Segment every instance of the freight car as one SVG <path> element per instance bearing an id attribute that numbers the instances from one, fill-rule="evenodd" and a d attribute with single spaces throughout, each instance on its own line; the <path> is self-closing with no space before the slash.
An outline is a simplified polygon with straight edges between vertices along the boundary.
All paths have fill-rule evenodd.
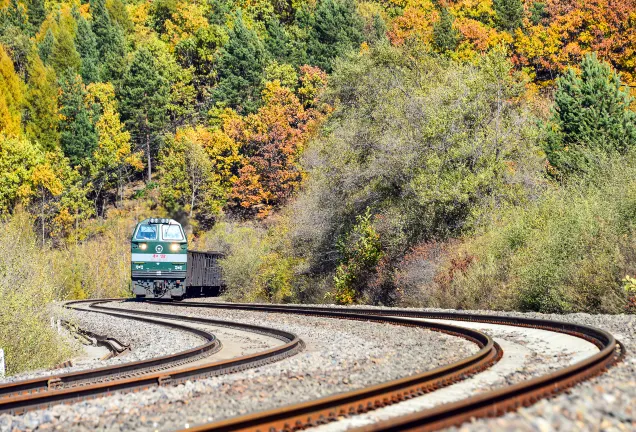
<path id="1" fill-rule="evenodd" d="M 131 239 L 131 282 L 133 293 L 137 298 L 159 298 L 180 300 L 187 296 L 194 297 L 202 295 L 218 295 L 224 284 L 218 260 L 224 255 L 218 252 L 187 251 L 187 239 L 181 225 L 172 219 L 162 218 L 148 218 L 137 224 Z"/>

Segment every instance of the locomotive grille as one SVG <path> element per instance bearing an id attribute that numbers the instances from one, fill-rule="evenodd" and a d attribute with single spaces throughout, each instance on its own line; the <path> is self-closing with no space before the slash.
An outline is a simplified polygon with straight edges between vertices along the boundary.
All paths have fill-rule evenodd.
<path id="1" fill-rule="evenodd" d="M 176 271 L 164 270 L 159 271 L 151 270 L 153 271 L 146 270 L 142 271 L 138 271 L 132 270 L 132 278 L 139 278 L 162 279 L 185 279 L 186 275 L 186 271 Z"/>

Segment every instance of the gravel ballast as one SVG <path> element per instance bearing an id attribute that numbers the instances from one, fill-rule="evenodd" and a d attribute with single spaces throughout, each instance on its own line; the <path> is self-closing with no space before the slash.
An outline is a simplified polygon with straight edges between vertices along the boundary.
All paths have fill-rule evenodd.
<path id="1" fill-rule="evenodd" d="M 106 360 L 80 358 L 73 361 L 74 366 L 52 370 L 41 370 L 12 376 L 0 382 L 11 382 L 44 376 L 53 375 L 137 361 L 168 355 L 203 345 L 207 341 L 197 335 L 176 329 L 129 319 L 115 317 L 93 312 L 75 311 L 68 313 L 73 323 L 82 329 L 100 335 L 112 337 L 125 344 L 130 344 L 130 350 L 116 357 Z M 81 345 L 75 341 L 71 341 L 79 352 Z M 70 334 L 65 330 L 66 335 L 70 338 Z"/>
<path id="2" fill-rule="evenodd" d="M 422 329 L 364 322 L 289 315 L 219 310 L 184 309 L 138 303 L 112 304 L 124 308 L 149 310 L 195 316 L 201 316 L 268 326 L 285 330 L 299 335 L 308 346 L 298 355 L 273 364 L 235 374 L 196 381 L 173 387 L 162 387 L 143 392 L 114 396 L 28 413 L 23 416 L 0 416 L 0 431 L 40 427 L 82 431 L 98 429 L 111 431 L 130 430 L 150 431 L 175 429 L 293 403 L 305 401 L 394 379 L 434 368 L 460 359 L 478 351 L 476 345 L 463 339 Z"/>
<path id="3" fill-rule="evenodd" d="M 476 350 L 475 346 L 463 340 L 418 329 L 332 319 L 238 311 L 175 308 L 137 303 L 125 303 L 118 307 L 158 310 L 187 315 L 212 317 L 276 327 L 296 333 L 309 344 L 306 351 L 282 362 L 229 376 L 191 382 L 175 387 L 166 387 L 136 394 L 114 396 L 68 406 L 59 406 L 18 417 L 0 416 L 0 431 L 40 427 L 62 430 L 171 430 L 354 389 L 432 368 L 458 359 Z M 461 431 L 520 430 L 524 431 L 577 430 L 635 430 L 634 409 L 636 398 L 636 333 L 634 316 L 619 316 L 512 314 L 495 314 L 545 318 L 592 325 L 610 331 L 627 346 L 628 354 L 626 361 L 599 377 L 578 386 L 569 393 L 497 419 L 481 420 L 460 427 Z M 524 351 L 527 358 L 520 367 L 483 386 L 482 391 L 530 378 L 573 362 L 573 356 L 566 352 L 554 353 L 524 336 L 522 328 L 498 332 L 491 330 L 485 331 L 495 338 L 501 337 Z M 347 421 L 330 424 L 329 430 L 346 430 Z"/>

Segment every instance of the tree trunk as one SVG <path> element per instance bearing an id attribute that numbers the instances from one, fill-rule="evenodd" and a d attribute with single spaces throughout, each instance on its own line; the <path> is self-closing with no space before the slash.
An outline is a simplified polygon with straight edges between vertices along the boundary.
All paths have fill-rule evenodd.
<path id="1" fill-rule="evenodd" d="M 146 143 L 147 163 L 147 167 L 148 182 L 149 184 L 152 180 L 152 166 L 150 148 L 150 138 L 149 133 L 146 133 Z"/>

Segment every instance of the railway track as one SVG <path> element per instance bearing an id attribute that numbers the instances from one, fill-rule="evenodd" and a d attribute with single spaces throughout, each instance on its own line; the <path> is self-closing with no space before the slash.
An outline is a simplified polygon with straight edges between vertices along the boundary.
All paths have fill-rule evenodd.
<path id="1" fill-rule="evenodd" d="M 228 374 L 274 362 L 295 354 L 304 348 L 304 342 L 294 334 L 276 329 L 227 321 L 208 319 L 186 318 L 170 314 L 128 312 L 100 305 L 111 300 L 74 301 L 66 305 L 73 309 L 82 304 L 89 303 L 89 309 L 78 309 L 170 327 L 195 334 L 206 341 L 203 345 L 171 355 L 118 365 L 42 377 L 0 385 L 0 413 L 20 414 L 30 410 L 46 408 L 59 403 L 66 403 L 95 398 L 116 392 L 139 391 L 158 386 L 176 384 L 192 379 Z M 226 360 L 185 367 L 186 363 L 191 363 L 218 352 L 222 345 L 213 334 L 193 327 L 165 320 L 179 320 L 201 324 L 227 327 L 265 335 L 284 341 L 283 345 L 256 353 Z"/>
<path id="2" fill-rule="evenodd" d="M 434 319 L 477 322 L 539 329 L 568 334 L 591 342 L 599 348 L 599 352 L 577 363 L 543 376 L 451 403 L 445 404 L 409 415 L 399 417 L 358 429 L 361 431 L 420 430 L 431 431 L 460 424 L 473 418 L 497 416 L 534 403 L 543 398 L 551 397 L 583 381 L 601 373 L 624 357 L 626 348 L 610 334 L 593 327 L 562 322 L 527 318 L 443 312 L 430 312 L 357 308 L 302 307 L 295 306 L 207 303 L 173 303 L 171 306 L 183 308 L 219 308 L 342 318 L 376 320 L 380 317 L 390 323 L 394 319 Z M 264 431 L 295 430 L 318 425 L 346 416 L 365 412 L 417 396 L 446 385 L 454 379 L 449 376 L 443 376 L 427 382 L 427 387 L 413 388 L 408 378 L 312 401 L 202 425 L 187 430 L 192 431 L 242 431 L 253 430 Z"/>
<path id="3" fill-rule="evenodd" d="M 472 418 L 493 416 L 531 404 L 542 398 L 554 395 L 601 372 L 622 358 L 625 353 L 623 346 L 605 331 L 591 327 L 561 322 L 522 318 L 442 312 L 427 312 L 362 308 L 303 307 L 295 306 L 205 303 L 160 303 L 177 308 L 217 308 L 306 315 L 330 318 L 360 320 L 398 325 L 423 327 L 466 338 L 480 346 L 479 352 L 458 362 L 419 374 L 373 386 L 316 400 L 193 427 L 189 431 L 294 430 L 330 422 L 338 418 L 368 411 L 418 396 L 455 383 L 489 367 L 502 357 L 502 350 L 490 337 L 478 331 L 440 322 L 421 321 L 428 319 L 481 322 L 535 328 L 572 335 L 594 343 L 599 349 L 598 353 L 575 364 L 550 374 L 518 384 L 373 425 L 360 430 L 433 430 L 461 423 Z M 207 365 L 203 368 L 198 366 L 165 373 L 145 373 L 138 376 L 82 386 L 34 392 L 16 396 L 0 397 L 0 412 L 18 413 L 59 403 L 101 396 L 116 391 L 134 391 L 160 385 L 183 382 L 190 379 L 233 372 L 284 358 L 302 349 L 302 341 L 290 333 L 275 330 L 277 338 L 288 341 L 282 346 L 248 356 Z M 268 328 L 182 315 L 124 309 L 126 318 L 136 317 L 144 320 L 173 319 L 201 324 L 224 325 L 272 335 Z M 90 310 L 110 314 L 122 314 L 122 309 L 102 305 L 108 300 L 90 302 Z"/>

